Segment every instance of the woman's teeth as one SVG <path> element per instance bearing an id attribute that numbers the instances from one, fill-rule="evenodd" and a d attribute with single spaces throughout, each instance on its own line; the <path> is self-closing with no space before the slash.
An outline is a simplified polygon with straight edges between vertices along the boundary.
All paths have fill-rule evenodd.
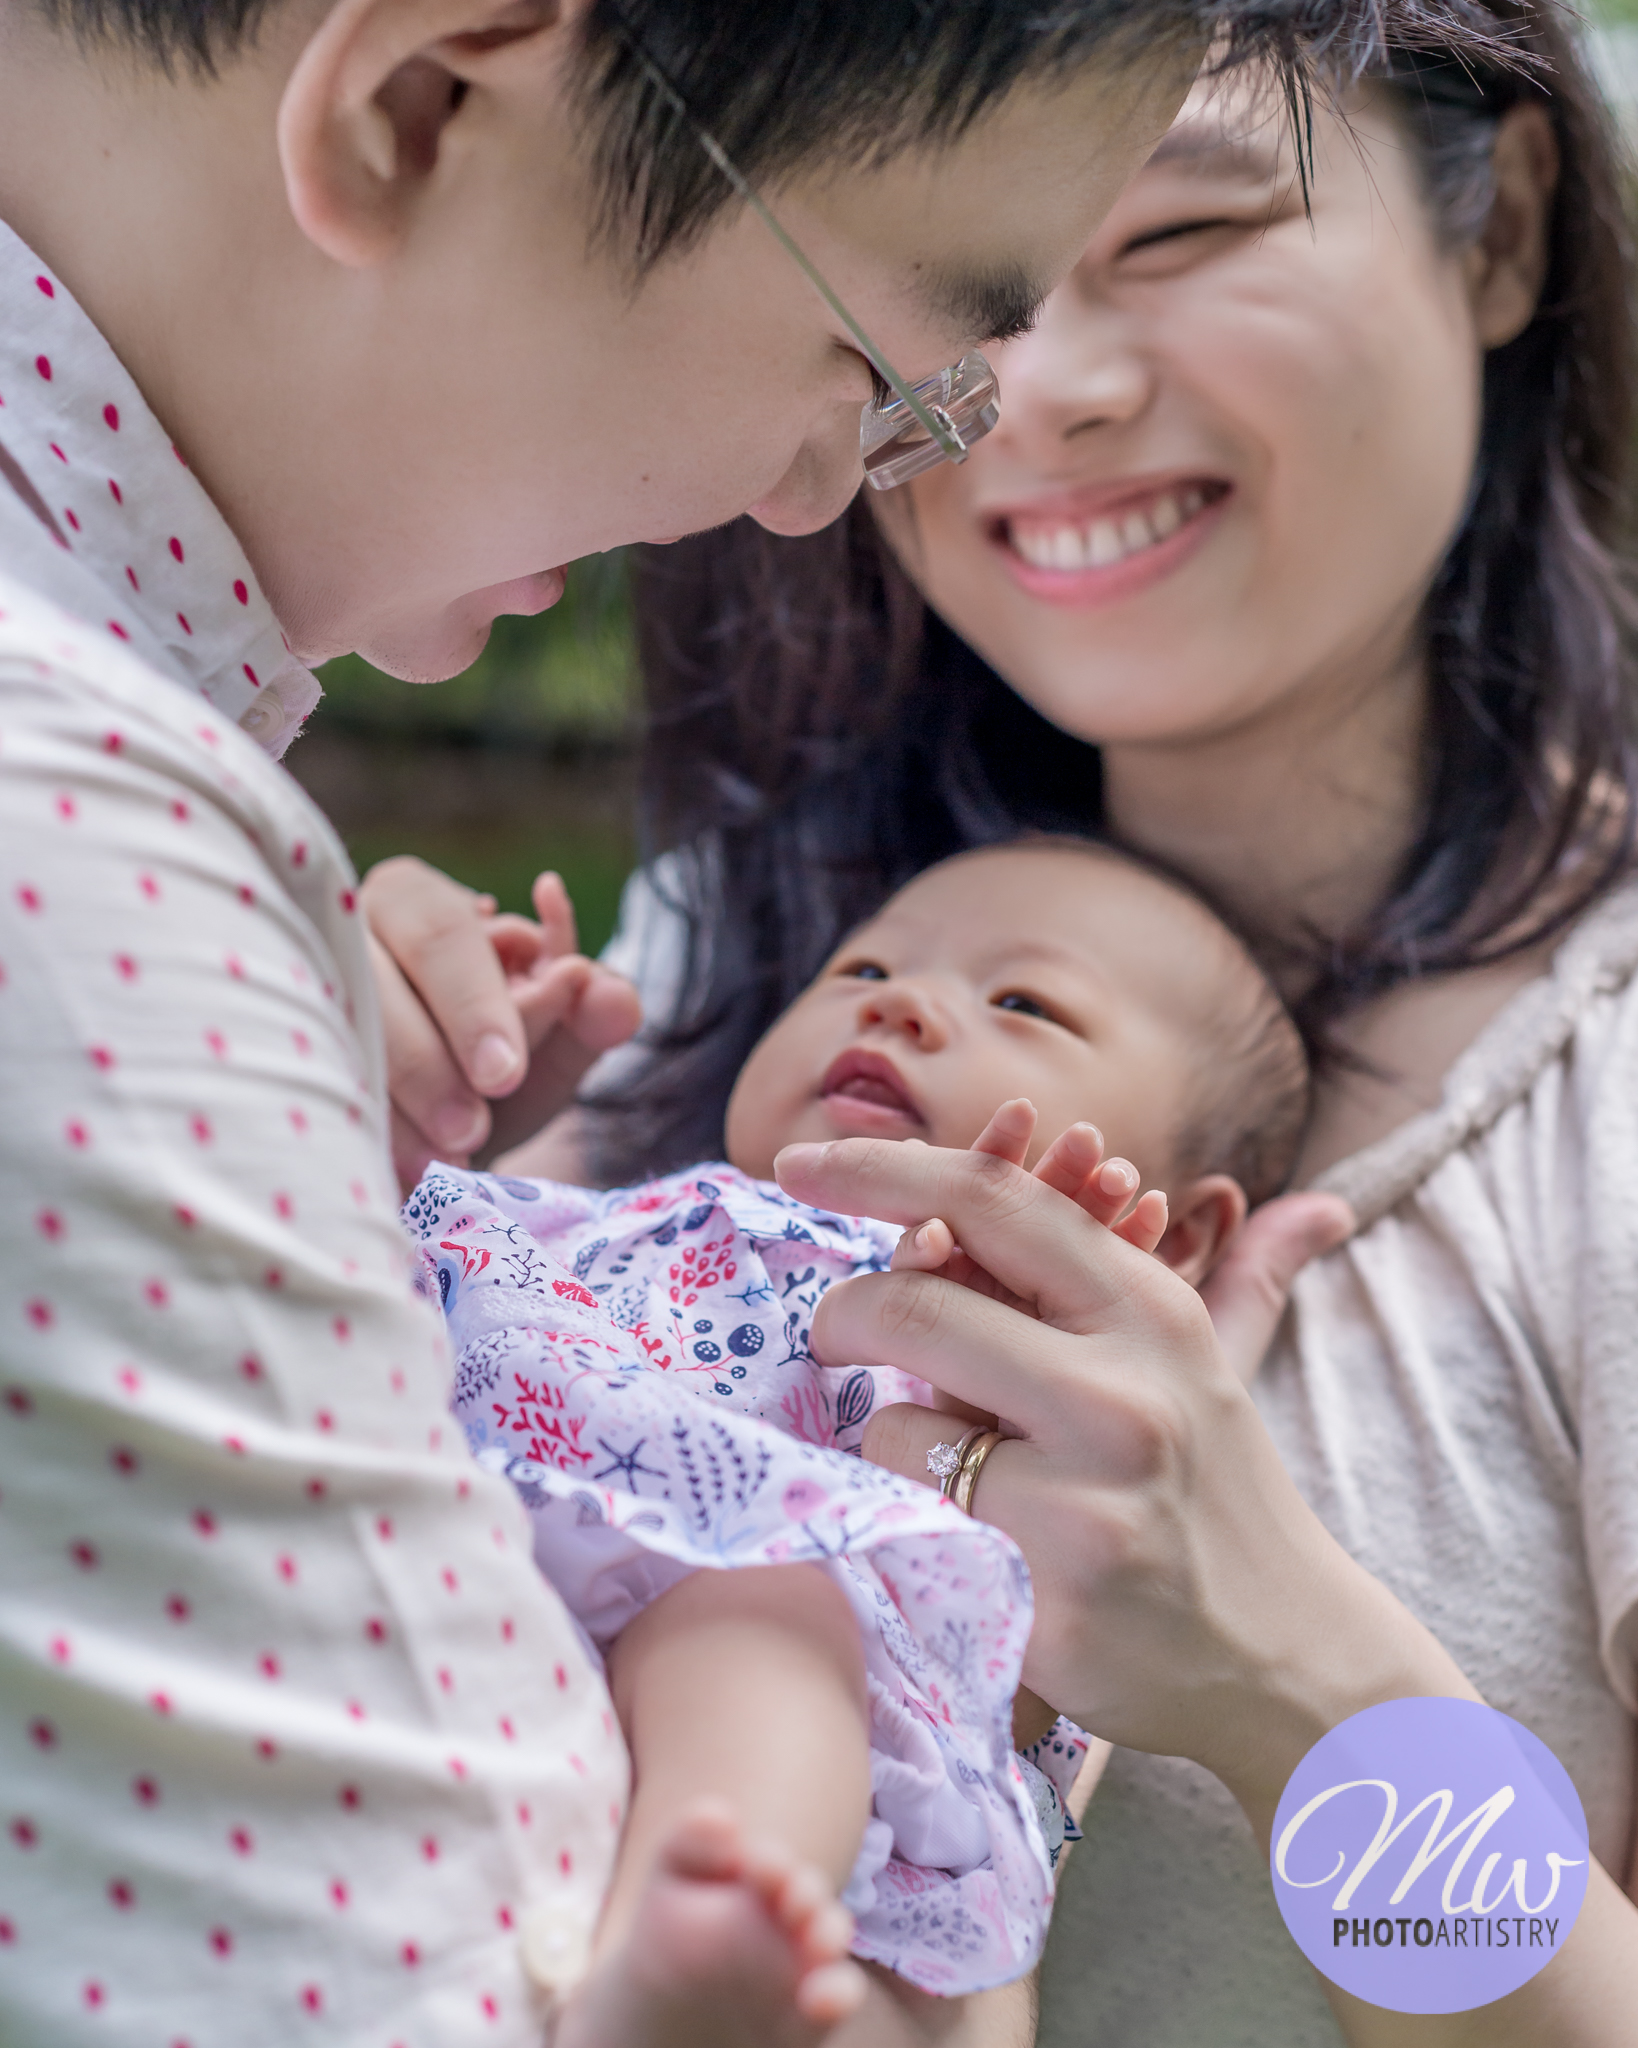
<path id="1" fill-rule="evenodd" d="M 1034 568 L 1068 572 L 1113 566 L 1131 555 L 1163 541 L 1205 506 L 1205 492 L 1194 486 L 1156 498 L 1145 510 L 1133 510 L 1114 518 L 1100 518 L 1084 524 L 1025 524 L 1015 519 L 1008 522 L 1008 538 L 1015 551 Z"/>

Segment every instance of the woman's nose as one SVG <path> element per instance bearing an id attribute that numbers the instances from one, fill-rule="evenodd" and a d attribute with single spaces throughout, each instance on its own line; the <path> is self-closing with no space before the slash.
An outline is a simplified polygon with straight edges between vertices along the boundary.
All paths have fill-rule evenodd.
<path id="1" fill-rule="evenodd" d="M 929 992 L 909 980 L 897 979 L 874 986 L 860 1004 L 858 1018 L 860 1029 L 882 1028 L 901 1034 L 923 1051 L 936 1051 L 949 1041 L 949 1025 L 941 1009 Z"/>
<path id="2" fill-rule="evenodd" d="M 1129 425 L 1142 416 L 1154 400 L 1156 369 L 1132 314 L 1075 290 L 1074 279 L 1053 296 L 1034 331 L 1005 347 L 996 365 L 1002 393 L 1001 419 L 994 438 L 998 446 L 1007 442 L 1037 462 L 1049 462 L 1086 441 L 1103 438 L 1099 431 Z"/>

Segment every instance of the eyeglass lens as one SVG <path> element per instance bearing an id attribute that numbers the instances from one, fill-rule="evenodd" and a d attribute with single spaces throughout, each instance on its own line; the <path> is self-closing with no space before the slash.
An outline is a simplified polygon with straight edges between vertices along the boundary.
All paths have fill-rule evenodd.
<path id="1" fill-rule="evenodd" d="M 963 461 L 969 448 L 994 427 L 1000 414 L 996 374 L 983 354 L 975 349 L 956 364 L 909 387 L 957 447 L 952 448 L 932 436 L 904 399 L 899 397 L 866 405 L 861 416 L 860 448 L 867 481 L 874 490 L 887 491 L 947 460 Z"/>

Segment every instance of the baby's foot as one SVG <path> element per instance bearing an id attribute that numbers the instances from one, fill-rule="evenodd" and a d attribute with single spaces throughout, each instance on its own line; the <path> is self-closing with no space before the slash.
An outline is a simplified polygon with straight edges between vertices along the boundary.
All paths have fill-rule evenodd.
<path id="1" fill-rule="evenodd" d="M 847 1957 L 852 1921 L 819 1872 L 774 1849 L 750 1849 L 734 1816 L 716 1802 L 702 1802 L 678 1823 L 662 1848 L 625 1937 L 602 1954 L 564 2007 L 553 2048 L 813 2048 L 829 2030 L 857 2009 L 867 1991 L 863 1973 Z"/>

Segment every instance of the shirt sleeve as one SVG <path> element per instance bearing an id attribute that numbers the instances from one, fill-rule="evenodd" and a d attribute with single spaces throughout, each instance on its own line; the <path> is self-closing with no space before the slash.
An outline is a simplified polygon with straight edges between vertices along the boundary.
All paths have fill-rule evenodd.
<path id="1" fill-rule="evenodd" d="M 1550 1036 L 1556 1043 L 1473 1151 L 1474 1186 L 1458 1227 L 1480 1300 L 1510 1345 L 1548 1495 L 1559 1489 L 1580 1522 L 1583 1559 L 1541 1558 L 1542 1586 L 1558 1576 L 1561 1600 L 1591 1597 L 1598 1655 L 1609 1684 L 1629 1714 L 1638 1711 L 1638 1180 L 1638 975 L 1633 974 L 1634 935 L 1623 926 L 1608 936 L 1596 930 L 1571 936 L 1553 976 L 1539 983 L 1524 1054 L 1534 1040 Z"/>
<path id="2" fill-rule="evenodd" d="M 1638 1713 L 1638 1176 L 1638 980 L 1637 976 L 1597 999 L 1580 1026 L 1563 1067 L 1556 1151 L 1562 1169 L 1553 1191 L 1557 1214 L 1543 1222 L 1563 1239 L 1563 1254 L 1551 1262 L 1573 1294 L 1562 1308 L 1576 1335 L 1568 1348 L 1567 1395 L 1580 1462 L 1585 1536 L 1598 1618 L 1600 1649 L 1611 1684 L 1629 1712 Z"/>
<path id="3" fill-rule="evenodd" d="M 345 854 L 305 795 L 222 718 L 134 662 L 52 663 L 0 656 L 0 1254 L 9 1278 L 0 1290 L 0 2040 L 285 2048 L 292 2039 L 420 2047 L 537 2042 L 553 1963 L 580 1959 L 610 1870 L 626 1789 L 624 1752 L 592 1654 L 530 1561 L 527 1523 L 509 1487 L 474 1466 L 447 1411 L 450 1371 L 439 1317 L 414 1296 L 387 1156 L 372 995 Z"/>

